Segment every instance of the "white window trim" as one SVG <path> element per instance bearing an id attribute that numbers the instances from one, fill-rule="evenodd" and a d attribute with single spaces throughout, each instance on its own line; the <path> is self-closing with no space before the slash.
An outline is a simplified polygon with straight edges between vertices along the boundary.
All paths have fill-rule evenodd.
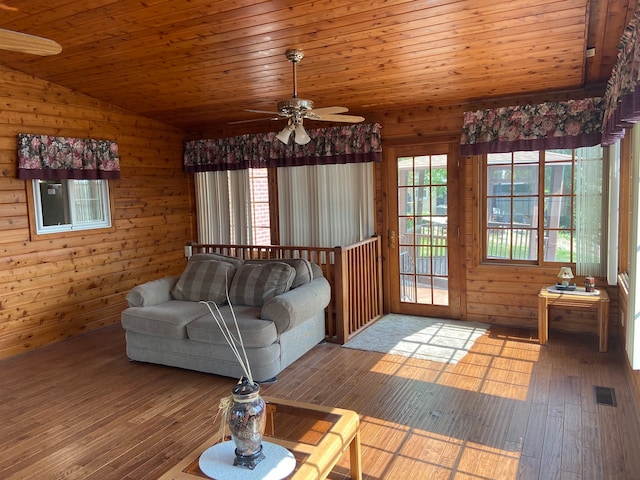
<path id="1" fill-rule="evenodd" d="M 109 228 L 112 226 L 111 215 L 111 205 L 109 195 L 108 180 L 103 179 L 99 180 L 102 194 L 103 221 L 76 223 L 74 220 L 75 216 L 74 212 L 73 189 L 69 189 L 69 206 L 71 214 L 71 223 L 65 224 L 46 226 L 44 225 L 42 211 L 42 200 L 40 195 L 39 180 L 35 178 L 32 182 L 32 187 L 34 198 L 34 206 L 36 229 L 36 234 L 46 234 L 96 229 Z"/>

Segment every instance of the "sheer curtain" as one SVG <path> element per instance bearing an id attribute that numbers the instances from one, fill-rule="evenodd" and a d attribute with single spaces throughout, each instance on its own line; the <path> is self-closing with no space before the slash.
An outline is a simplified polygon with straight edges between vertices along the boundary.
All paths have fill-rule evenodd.
<path id="1" fill-rule="evenodd" d="M 202 243 L 249 244 L 253 242 L 252 235 L 251 206 L 249 170 L 241 170 L 195 173 L 196 202 L 198 231 L 198 241 Z"/>
<path id="2" fill-rule="evenodd" d="M 576 224 L 576 273 L 581 276 L 585 275 L 606 276 L 606 254 L 607 248 L 606 235 L 603 235 L 603 228 L 606 224 L 603 206 L 603 198 L 607 199 L 608 191 L 602 149 L 599 145 L 594 147 L 576 148 L 576 206 L 575 210 Z"/>
<path id="3" fill-rule="evenodd" d="M 351 244 L 369 237 L 374 234 L 373 173 L 373 162 L 340 165 L 306 166 L 278 169 L 278 178 L 280 230 L 280 237 L 282 245 L 303 245 L 321 247 L 331 247 Z"/>
<path id="4" fill-rule="evenodd" d="M 105 200 L 108 200 L 108 189 L 103 185 L 101 180 L 69 180 L 67 185 L 73 202 L 73 206 L 72 210 L 74 219 L 74 223 L 90 223 L 108 220 L 104 217 L 106 217 L 109 210 L 105 208 Z"/>

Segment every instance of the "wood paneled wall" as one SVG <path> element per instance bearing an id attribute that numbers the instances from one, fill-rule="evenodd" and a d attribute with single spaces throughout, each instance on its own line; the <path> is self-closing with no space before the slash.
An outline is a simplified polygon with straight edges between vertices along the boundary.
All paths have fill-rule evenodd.
<path id="1" fill-rule="evenodd" d="M 183 244 L 196 238 L 193 179 L 181 171 L 182 138 L 226 136 L 252 131 L 256 127 L 244 126 L 218 132 L 183 132 L 30 76 L 0 67 L 3 107 L 0 112 L 0 325 L 0 359 L 108 324 L 118 322 L 125 303 L 124 296 L 129 289 L 144 281 L 180 272 L 184 265 Z M 26 182 L 16 178 L 16 134 L 21 132 L 112 139 L 118 142 L 121 155 L 122 179 L 110 182 L 115 230 L 108 232 L 100 231 L 32 238 L 30 233 Z M 480 265 L 478 254 L 478 177 L 476 164 L 463 160 L 459 169 L 463 191 L 459 192 L 462 208 L 464 260 L 453 266 L 464 279 L 462 296 L 467 300 L 462 316 L 467 319 L 535 329 L 537 324 L 537 290 L 555 280 L 556 269 Z M 383 145 L 404 145 L 445 140 L 454 143 L 459 136 L 463 111 L 509 104 L 520 104 L 588 96 L 583 92 L 565 92 L 554 95 L 535 96 L 444 107 L 428 107 L 368 114 L 367 121 L 382 124 Z M 550 329 L 595 332 L 595 319 L 588 312 L 550 311 Z M 382 169 L 378 165 L 376 176 L 378 232 L 386 245 L 386 236 Z M 617 317 L 617 292 L 613 289 L 608 291 L 612 300 L 613 333 Z"/>
<path id="2" fill-rule="evenodd" d="M 466 292 L 467 308 L 466 319 L 491 323 L 537 329 L 537 295 L 541 287 L 550 285 L 557 281 L 558 268 L 530 266 L 516 267 L 507 265 L 483 264 L 479 256 L 480 252 L 481 225 L 479 224 L 481 195 L 479 190 L 480 182 L 480 165 L 476 158 L 467 158 L 462 164 L 465 188 L 464 203 L 465 221 L 464 228 Z M 549 329 L 562 331 L 597 334 L 597 319 L 595 311 L 554 307 L 549 309 Z M 618 302 L 617 287 L 607 287 L 605 277 L 596 277 L 597 287 L 606 289 L 610 298 L 610 334 L 616 334 L 618 321 Z M 575 282 L 580 284 L 585 278 L 576 277 Z"/>
<path id="3" fill-rule="evenodd" d="M 461 318 L 495 324 L 521 327 L 532 329 L 532 336 L 537 336 L 537 294 L 541 287 L 555 283 L 558 269 L 545 267 L 516 267 L 504 265 L 483 265 L 479 257 L 480 179 L 478 162 L 469 158 L 461 158 L 459 169 L 461 192 L 457 192 L 461 203 L 462 242 L 465 254 L 463 259 L 449 267 L 464 280 L 462 296 L 466 304 Z M 382 126 L 383 145 L 406 145 L 439 142 L 458 142 L 464 111 L 503 106 L 581 98 L 597 95 L 592 92 L 566 92 L 480 102 L 469 104 L 388 112 L 366 120 L 378 121 Z M 549 310 L 550 331 L 558 330 L 583 333 L 597 333 L 596 313 L 583 310 L 574 311 L 560 308 L 553 308 Z M 377 184 L 377 219 L 378 231 L 383 241 L 383 256 L 387 255 L 386 234 L 388 220 L 384 210 L 386 202 L 381 179 L 385 168 L 379 166 L 376 170 Z M 610 334 L 616 335 L 618 323 L 618 296 L 616 287 L 606 287 L 610 300 Z M 605 278 L 595 278 L 599 289 L 606 285 Z"/>
<path id="4" fill-rule="evenodd" d="M 182 172 L 181 163 L 183 132 L 30 76 L 0 67 L 1 99 L 0 120 L 0 359 L 105 325 L 119 322 L 127 291 L 140 282 L 180 272 L 184 265 L 183 244 L 195 238 L 193 179 Z M 121 179 L 109 181 L 114 229 L 32 237 L 29 228 L 27 181 L 17 179 L 16 135 L 22 132 L 86 138 L 98 138 L 118 141 L 121 158 Z"/>

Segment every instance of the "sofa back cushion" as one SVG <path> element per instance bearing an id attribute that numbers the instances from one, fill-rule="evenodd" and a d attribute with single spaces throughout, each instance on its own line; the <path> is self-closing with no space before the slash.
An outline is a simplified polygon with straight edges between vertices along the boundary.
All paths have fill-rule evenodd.
<path id="1" fill-rule="evenodd" d="M 240 258 L 232 256 L 216 253 L 197 253 L 190 257 L 189 262 L 195 262 L 216 260 L 225 261 L 234 264 L 237 268 L 246 263 L 260 263 L 277 262 L 286 263 L 292 266 L 295 270 L 295 276 L 290 288 L 292 289 L 310 282 L 317 276 L 322 276 L 322 272 L 314 272 L 314 264 L 308 260 L 303 258 L 264 259 L 252 259 L 244 260 Z"/>
<path id="2" fill-rule="evenodd" d="M 294 279 L 290 288 L 293 289 L 305 284 L 311 282 L 314 277 L 311 262 L 302 258 L 288 258 L 284 259 L 258 259 L 246 260 L 245 263 L 256 263 L 260 264 L 264 263 L 277 262 L 285 263 L 291 266 L 295 269 L 295 274 Z"/>
<path id="3" fill-rule="evenodd" d="M 189 258 L 189 262 L 214 261 L 224 261 L 233 264 L 237 268 L 245 262 L 240 258 L 236 257 L 222 254 L 214 253 L 198 253 L 193 255 Z"/>
<path id="4" fill-rule="evenodd" d="M 246 263 L 239 267 L 234 276 L 229 291 L 229 298 L 232 305 L 240 305 L 261 306 L 268 300 L 289 290 L 295 276 L 295 269 L 286 263 L 273 261 L 265 263 Z"/>
<path id="5" fill-rule="evenodd" d="M 232 282 L 237 267 L 230 262 L 215 260 L 202 261 L 190 261 L 171 292 L 173 298 L 177 300 L 198 301 L 212 301 L 218 304 L 222 304 L 226 303 L 226 292 L 228 287 Z"/>

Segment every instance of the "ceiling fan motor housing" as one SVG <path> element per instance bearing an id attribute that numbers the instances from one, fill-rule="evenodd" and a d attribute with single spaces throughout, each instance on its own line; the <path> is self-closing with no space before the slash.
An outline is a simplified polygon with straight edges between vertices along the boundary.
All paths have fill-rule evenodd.
<path id="1" fill-rule="evenodd" d="M 304 114 L 305 112 L 313 109 L 314 103 L 310 100 L 295 98 L 279 101 L 277 104 L 277 108 L 280 113 L 286 116 L 294 116 L 297 114 Z"/>
<path id="2" fill-rule="evenodd" d="M 285 53 L 286 58 L 292 63 L 298 63 L 304 58 L 304 54 L 302 50 L 296 49 L 288 49 Z"/>

